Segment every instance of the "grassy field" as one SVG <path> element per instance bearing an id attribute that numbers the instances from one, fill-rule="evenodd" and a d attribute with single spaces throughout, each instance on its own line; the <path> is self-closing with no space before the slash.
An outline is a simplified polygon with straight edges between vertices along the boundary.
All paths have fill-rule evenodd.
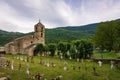
<path id="1" fill-rule="evenodd" d="M 102 57 L 106 59 L 120 59 L 120 53 L 107 52 L 101 53 L 103 52 L 94 51 L 93 57 L 98 58 L 102 58 Z"/>
<path id="2" fill-rule="evenodd" d="M 34 63 L 21 61 L 17 59 L 14 59 L 14 65 L 15 69 L 13 70 L 10 69 L 10 67 L 2 68 L 0 68 L 0 77 L 8 76 L 9 75 L 11 79 L 12 80 L 31 80 L 27 78 L 26 71 L 26 67 L 28 63 L 30 66 L 30 72 L 31 76 L 35 76 L 38 72 L 41 74 L 43 74 L 46 79 L 47 80 L 51 80 L 51 78 L 54 78 L 60 75 L 64 76 L 63 77 L 62 80 L 120 80 L 120 70 L 114 69 L 111 70 L 110 68 L 110 64 L 103 64 L 103 66 L 101 67 L 98 66 L 98 64 L 89 60 L 83 60 L 83 62 L 78 62 L 75 60 L 66 60 L 67 64 L 67 66 L 68 70 L 64 71 L 64 64 L 65 60 L 61 60 L 57 58 L 53 57 L 55 58 L 47 57 L 43 57 L 35 56 L 34 59 Z M 42 65 L 39 63 L 42 58 L 42 61 L 51 62 L 49 63 L 53 62 L 57 65 L 54 67 L 48 67 L 44 65 Z M 13 57 L 12 55 L 6 55 L 6 59 L 12 61 Z M 22 66 L 20 71 L 19 72 L 18 67 L 19 63 L 21 63 L 21 67 Z M 96 74 L 94 74 L 93 69 L 94 66 L 96 69 Z M 75 70 L 73 70 L 73 66 L 75 66 Z M 26 55 L 20 55 L 24 57 Z M 78 68 L 80 65 L 80 71 Z M 16 55 L 14 56 L 19 56 L 17 55 Z"/>

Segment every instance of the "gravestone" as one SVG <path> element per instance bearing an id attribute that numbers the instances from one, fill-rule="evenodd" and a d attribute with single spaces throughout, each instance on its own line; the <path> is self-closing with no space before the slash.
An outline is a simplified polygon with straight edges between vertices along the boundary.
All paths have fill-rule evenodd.
<path id="1" fill-rule="evenodd" d="M 68 70 L 67 69 L 67 66 L 64 66 L 64 71 Z"/>
<path id="2" fill-rule="evenodd" d="M 27 55 L 27 62 L 29 62 L 29 57 Z"/>
<path id="3" fill-rule="evenodd" d="M 0 57 L 0 68 L 4 68 L 6 63 L 6 61 L 4 57 Z"/>
<path id="4" fill-rule="evenodd" d="M 71 60 L 72 59 L 70 55 L 69 59 Z"/>
<path id="5" fill-rule="evenodd" d="M 56 66 L 54 62 L 53 67 L 55 67 Z"/>
<path id="6" fill-rule="evenodd" d="M 19 60 L 19 56 L 17 56 L 18 61 Z"/>
<path id="7" fill-rule="evenodd" d="M 62 59 L 63 59 L 63 56 L 59 57 Z"/>
<path id="8" fill-rule="evenodd" d="M 99 67 L 102 67 L 102 61 L 98 61 Z"/>
<path id="9" fill-rule="evenodd" d="M 26 71 L 27 77 L 29 77 L 30 73 L 29 64 L 27 64 Z"/>
<path id="10" fill-rule="evenodd" d="M 81 63 L 85 62 L 83 61 L 85 60 L 81 59 Z"/>
<path id="11" fill-rule="evenodd" d="M 11 65 L 11 70 L 14 70 L 14 60 L 12 60 Z"/>
<path id="12" fill-rule="evenodd" d="M 22 61 L 24 60 L 22 55 L 20 58 L 21 62 Z"/>
<path id="13" fill-rule="evenodd" d="M 64 66 L 68 65 L 67 64 L 66 60 L 65 62 L 64 60 Z"/>
<path id="14" fill-rule="evenodd" d="M 79 58 L 77 58 L 77 62 L 79 62 Z"/>
<path id="15" fill-rule="evenodd" d="M 47 66 L 47 62 L 45 61 L 44 60 L 44 65 Z"/>
<path id="16" fill-rule="evenodd" d="M 24 62 L 27 62 L 26 56 L 24 56 L 23 59 Z"/>
<path id="17" fill-rule="evenodd" d="M 34 57 L 32 55 L 31 59 L 31 63 L 34 63 Z"/>
<path id="18" fill-rule="evenodd" d="M 24 58 L 24 61 L 27 62 L 27 58 Z"/>
<path id="19" fill-rule="evenodd" d="M 111 69 L 115 68 L 114 67 L 114 61 L 110 61 L 111 65 Z"/>
<path id="20" fill-rule="evenodd" d="M 6 62 L 6 66 L 9 67 L 10 65 L 10 60 L 7 60 Z"/>
<path id="21" fill-rule="evenodd" d="M 48 61 L 47 66 L 48 68 L 50 65 Z"/>
<path id="22" fill-rule="evenodd" d="M 43 53 L 42 56 L 45 56 Z"/>

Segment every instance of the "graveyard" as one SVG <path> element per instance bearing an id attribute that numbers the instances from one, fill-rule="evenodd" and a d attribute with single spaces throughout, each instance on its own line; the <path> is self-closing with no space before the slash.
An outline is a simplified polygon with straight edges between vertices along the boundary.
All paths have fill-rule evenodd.
<path id="1" fill-rule="evenodd" d="M 120 79 L 120 69 L 115 69 L 117 68 L 113 65 L 112 69 L 110 63 L 103 63 L 103 62 L 99 64 L 99 62 L 93 62 L 92 60 L 84 59 L 77 60 L 73 59 L 60 59 L 60 58 L 56 56 L 57 57 L 43 56 L 36 56 L 32 57 L 24 55 L 14 55 L 8 54 L 6 55 L 5 56 L 5 60 L 8 60 L 5 62 L 8 62 L 6 66 L 1 68 L 0 69 L 0 77 L 7 77 L 11 79 L 9 80 L 69 80 L 67 79 L 72 80 L 116 80 Z M 40 79 L 36 79 L 36 75 L 39 74 L 41 76 Z M 58 77 L 60 77 L 60 79 L 54 79 Z"/>
<path id="2" fill-rule="evenodd" d="M 0 0 L 0 58 L 0 80 L 120 80 L 120 0 L 62 0 Z"/>

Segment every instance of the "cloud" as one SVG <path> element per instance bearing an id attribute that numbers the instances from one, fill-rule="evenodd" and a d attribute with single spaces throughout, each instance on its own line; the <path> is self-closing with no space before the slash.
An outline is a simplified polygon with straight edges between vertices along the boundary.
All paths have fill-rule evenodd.
<path id="1" fill-rule="evenodd" d="M 96 0 L 51 0 L 53 1 L 49 0 L 0 0 L 0 29 L 1 29 L 9 31 L 15 31 L 24 32 L 24 33 L 33 31 L 34 24 L 35 25 L 38 21 L 40 17 L 42 23 L 47 27 L 45 28 L 52 28 L 62 26 L 77 26 L 82 25 L 99 22 L 108 20 L 112 20 L 120 18 L 120 0 L 100 0 L 102 1 Z"/>

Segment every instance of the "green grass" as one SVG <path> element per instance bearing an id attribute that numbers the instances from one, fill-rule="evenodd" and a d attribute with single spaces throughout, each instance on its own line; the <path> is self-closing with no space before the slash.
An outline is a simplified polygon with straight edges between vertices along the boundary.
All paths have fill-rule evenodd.
<path id="1" fill-rule="evenodd" d="M 98 66 L 98 64 L 89 60 L 84 60 L 83 64 L 82 62 L 76 62 L 76 60 L 67 60 L 66 59 L 67 63 L 68 70 L 66 71 L 63 70 L 64 65 L 64 61 L 66 60 L 61 60 L 55 57 L 54 58 L 48 57 L 41 57 L 37 56 L 35 57 L 34 58 L 34 63 L 26 62 L 15 59 L 14 58 L 15 70 L 12 71 L 10 68 L 10 67 L 5 68 L 7 69 L 1 68 L 0 69 L 0 77 L 8 76 L 8 74 L 11 78 L 11 80 L 29 80 L 31 79 L 27 79 L 26 72 L 26 67 L 28 63 L 30 66 L 30 71 L 31 75 L 34 75 L 38 73 L 39 72 L 40 74 L 44 74 L 44 76 L 47 80 L 51 80 L 50 79 L 62 74 L 63 78 L 62 80 L 119 80 L 120 78 L 120 70 L 115 69 L 111 70 L 110 68 L 110 64 L 103 64 L 103 66 L 101 67 Z M 40 59 L 44 60 L 45 61 L 54 62 L 56 65 L 56 67 L 47 67 L 43 65 L 39 64 Z M 12 59 L 12 55 L 6 55 L 6 59 L 11 61 Z M 93 72 L 93 66 L 97 67 L 96 68 L 97 75 L 94 75 Z M 18 69 L 18 67 L 20 61 L 22 65 L 22 68 L 20 72 Z M 74 71 L 72 68 L 73 65 L 77 67 L 76 68 Z M 78 66 L 81 66 L 80 70 L 79 72 Z M 87 70 L 84 68 L 87 67 Z M 19 55 L 14 55 L 17 56 Z M 24 56 L 26 55 L 21 55 Z M 2 73 L 4 74 L 1 74 Z"/>
<path id="2" fill-rule="evenodd" d="M 106 59 L 120 59 L 120 53 L 108 52 L 104 52 L 104 53 L 96 51 L 94 51 L 93 57 L 98 58 L 102 58 L 102 57 Z"/>

